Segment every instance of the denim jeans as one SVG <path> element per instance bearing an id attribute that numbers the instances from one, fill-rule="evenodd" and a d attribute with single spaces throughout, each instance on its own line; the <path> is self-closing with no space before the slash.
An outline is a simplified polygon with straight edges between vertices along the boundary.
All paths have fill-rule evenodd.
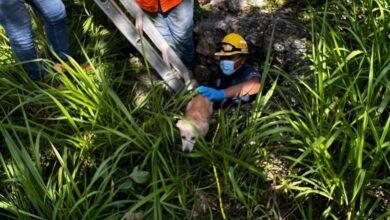
<path id="1" fill-rule="evenodd" d="M 183 0 L 179 5 L 169 11 L 164 13 L 160 11 L 153 17 L 154 23 L 157 28 L 162 35 L 169 44 L 174 47 L 175 51 L 182 60 L 187 67 L 191 69 L 195 56 L 195 51 L 193 37 L 193 33 L 194 23 L 193 19 L 194 7 L 194 0 Z"/>
<path id="2" fill-rule="evenodd" d="M 60 58 L 66 60 L 65 54 L 70 54 L 70 51 L 67 38 L 66 15 L 65 6 L 61 0 L 0 0 L 0 24 L 4 26 L 4 28 L 10 39 L 10 44 L 12 48 L 19 60 L 24 62 L 23 66 L 27 71 L 32 79 L 36 80 L 42 78 L 45 74 L 42 62 L 31 61 L 37 59 L 37 52 L 34 43 L 34 33 L 33 35 L 31 20 L 28 9 L 25 3 L 30 4 L 34 10 L 38 13 L 43 20 L 47 37 L 51 45 L 53 50 L 57 53 Z"/>

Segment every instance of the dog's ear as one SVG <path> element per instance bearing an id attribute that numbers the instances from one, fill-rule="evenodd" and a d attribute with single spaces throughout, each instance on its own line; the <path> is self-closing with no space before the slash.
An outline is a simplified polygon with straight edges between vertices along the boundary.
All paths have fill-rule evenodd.
<path id="1" fill-rule="evenodd" d="M 180 128 L 183 127 L 183 121 L 182 120 L 178 120 L 176 124 L 176 127 Z"/>

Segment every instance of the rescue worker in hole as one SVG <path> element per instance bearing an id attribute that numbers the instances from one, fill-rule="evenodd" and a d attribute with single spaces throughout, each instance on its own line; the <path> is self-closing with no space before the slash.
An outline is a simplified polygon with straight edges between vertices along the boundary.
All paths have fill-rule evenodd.
<path id="1" fill-rule="evenodd" d="M 242 36 L 236 33 L 230 33 L 223 38 L 220 51 L 214 54 L 220 59 L 220 66 L 221 72 L 218 73 L 217 81 L 211 87 L 201 86 L 197 88 L 198 93 L 209 99 L 211 102 L 220 103 L 223 105 L 230 103 L 247 102 L 254 98 L 261 88 L 260 79 L 260 73 L 251 65 L 246 63 L 246 56 L 249 52 L 247 43 Z"/>

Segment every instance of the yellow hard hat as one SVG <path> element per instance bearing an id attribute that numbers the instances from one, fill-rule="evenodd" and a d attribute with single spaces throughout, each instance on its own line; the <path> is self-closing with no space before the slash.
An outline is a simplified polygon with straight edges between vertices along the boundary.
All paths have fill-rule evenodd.
<path id="1" fill-rule="evenodd" d="M 221 42 L 222 46 L 221 50 L 219 52 L 215 53 L 215 56 L 230 56 L 238 54 L 249 54 L 247 42 L 245 40 L 242 36 L 236 33 L 231 33 L 227 35 L 226 35 Z"/>

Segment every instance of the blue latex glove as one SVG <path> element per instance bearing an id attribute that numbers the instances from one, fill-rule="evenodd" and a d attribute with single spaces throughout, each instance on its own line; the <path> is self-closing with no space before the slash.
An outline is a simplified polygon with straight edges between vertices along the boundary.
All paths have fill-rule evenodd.
<path id="1" fill-rule="evenodd" d="M 225 94 L 224 90 L 217 90 L 209 87 L 201 86 L 197 88 L 197 91 L 202 95 L 209 99 L 211 102 L 220 101 L 224 99 L 225 99 Z"/>

